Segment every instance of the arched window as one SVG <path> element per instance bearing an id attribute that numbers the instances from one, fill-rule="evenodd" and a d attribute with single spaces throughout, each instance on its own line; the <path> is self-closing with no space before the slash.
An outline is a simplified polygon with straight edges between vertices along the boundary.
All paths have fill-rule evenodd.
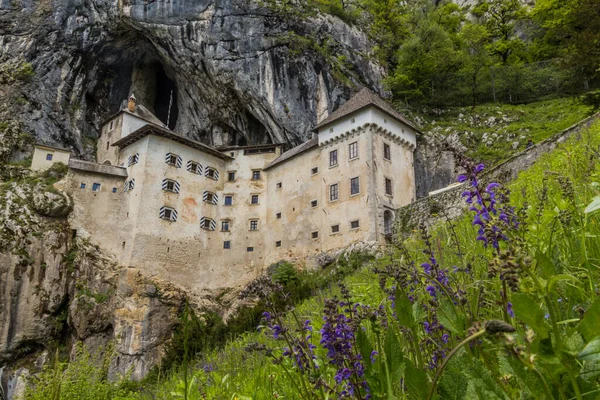
<path id="1" fill-rule="evenodd" d="M 392 212 L 388 210 L 387 209 L 384 213 L 384 235 L 389 236 L 393 235 L 392 234 L 393 228 L 393 222 L 394 218 Z"/>

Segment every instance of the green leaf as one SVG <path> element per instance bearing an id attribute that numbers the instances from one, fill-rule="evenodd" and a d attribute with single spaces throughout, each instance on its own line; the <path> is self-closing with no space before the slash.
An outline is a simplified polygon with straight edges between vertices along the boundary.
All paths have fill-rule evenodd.
<path id="1" fill-rule="evenodd" d="M 520 320 L 530 326 L 540 338 L 544 338 L 548 337 L 549 327 L 544 318 L 545 313 L 537 302 L 528 295 L 524 293 L 517 293 L 512 295 L 511 301 L 513 306 L 513 310 L 517 319 Z"/>
<path id="2" fill-rule="evenodd" d="M 453 304 L 448 299 L 443 299 L 439 308 L 438 309 L 438 318 L 440 323 L 447 329 L 453 333 L 458 335 L 464 333 L 465 329 L 464 325 L 465 325 L 464 319 L 458 314 Z"/>
<path id="3" fill-rule="evenodd" d="M 417 368 L 407 359 L 404 375 L 404 380 L 410 399 L 426 399 L 428 395 L 429 387 L 430 386 L 427 380 L 426 374 L 424 370 Z"/>
<path id="4" fill-rule="evenodd" d="M 387 329 L 384 346 L 385 356 L 385 360 L 391 381 L 388 387 L 393 387 L 397 385 L 401 378 L 404 366 L 404 363 L 402 351 L 400 343 L 393 329 Z M 370 362 L 368 358 L 363 360 L 365 363 Z"/>
<path id="5" fill-rule="evenodd" d="M 600 324 L 600 297 L 586 310 L 583 318 L 579 325 L 579 330 L 582 335 L 586 341 L 590 341 L 598 335 Z"/>
<path id="6" fill-rule="evenodd" d="M 584 211 L 587 215 L 588 214 L 594 213 L 600 210 L 600 196 L 596 196 L 593 200 L 586 208 Z"/>
<path id="7" fill-rule="evenodd" d="M 589 342 L 581 351 L 577 357 L 579 359 L 583 361 L 600 361 L 600 336 L 597 336 Z"/>
<path id="8" fill-rule="evenodd" d="M 549 293 L 554 293 L 556 289 L 556 286 L 559 282 L 568 280 L 579 283 L 581 281 L 575 277 L 571 275 L 564 274 L 560 274 L 558 275 L 552 276 L 548 282 L 546 292 Z"/>
<path id="9" fill-rule="evenodd" d="M 540 251 L 537 251 L 535 257 L 536 263 L 543 278 L 548 279 L 556 274 L 557 272 L 556 268 L 551 258 L 546 255 Z"/>
<path id="10" fill-rule="evenodd" d="M 439 384 L 442 399 L 448 399 L 461 400 L 465 398 L 469 380 L 462 372 L 465 362 L 468 362 L 464 356 L 464 350 L 461 350 L 462 354 L 451 359 L 448 363 L 441 377 Z"/>
<path id="11" fill-rule="evenodd" d="M 356 337 L 357 343 L 357 347 L 367 369 L 370 369 L 370 357 L 373 350 L 373 347 L 366 334 L 362 329 L 358 329 L 357 338 Z"/>
<path id="12" fill-rule="evenodd" d="M 413 306 L 405 294 L 398 288 L 395 293 L 395 310 L 397 319 L 400 324 L 409 328 L 414 331 L 415 326 L 415 322 L 413 314 Z"/>

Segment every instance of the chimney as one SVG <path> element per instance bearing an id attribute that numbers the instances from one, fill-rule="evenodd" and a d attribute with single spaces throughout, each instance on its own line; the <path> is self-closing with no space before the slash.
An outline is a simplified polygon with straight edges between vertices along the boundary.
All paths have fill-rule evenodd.
<path id="1" fill-rule="evenodd" d="M 127 106 L 130 112 L 135 112 L 136 106 L 136 99 L 133 93 L 129 96 Z"/>

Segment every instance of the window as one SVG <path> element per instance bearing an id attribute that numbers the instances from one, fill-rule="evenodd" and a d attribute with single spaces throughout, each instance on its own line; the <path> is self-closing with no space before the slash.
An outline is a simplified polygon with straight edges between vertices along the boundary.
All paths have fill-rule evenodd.
<path id="1" fill-rule="evenodd" d="M 353 119 L 352 117 L 351 122 L 351 123 L 355 123 L 356 122 L 354 117 Z"/>
<path id="2" fill-rule="evenodd" d="M 359 220 L 354 220 L 356 221 L 351 221 L 350 224 L 351 229 L 358 229 L 360 226 Z"/>
<path id="3" fill-rule="evenodd" d="M 218 180 L 219 178 L 219 172 L 215 169 L 211 167 L 207 167 L 205 171 L 205 175 L 206 177 L 214 180 Z"/>
<path id="4" fill-rule="evenodd" d="M 351 195 L 355 195 L 360 193 L 360 184 L 359 177 L 355 177 L 350 179 L 350 186 L 351 190 L 350 193 Z"/>
<path id="5" fill-rule="evenodd" d="M 106 146 L 106 150 L 108 150 L 110 146 L 110 141 L 107 141 Z"/>
<path id="6" fill-rule="evenodd" d="M 174 166 L 177 168 L 181 168 L 182 166 L 182 161 L 181 157 L 175 154 L 171 153 L 167 153 L 165 158 L 165 162 L 170 165 Z"/>
<path id="7" fill-rule="evenodd" d="M 124 192 L 126 192 L 134 189 L 135 185 L 135 179 L 133 178 L 129 181 L 125 181 L 124 186 Z"/>
<path id="8" fill-rule="evenodd" d="M 227 206 L 232 206 L 233 200 L 233 196 L 231 195 L 226 195 L 224 198 L 224 205 Z"/>
<path id="9" fill-rule="evenodd" d="M 92 190 L 95 191 L 100 191 L 101 185 L 100 183 L 93 183 Z"/>
<path id="10" fill-rule="evenodd" d="M 80 185 L 80 189 L 85 189 L 86 188 L 86 184 L 85 183 L 81 183 Z"/>
<path id="11" fill-rule="evenodd" d="M 348 145 L 349 159 L 352 160 L 358 158 L 358 144 L 357 142 L 353 142 Z"/>
<path id="12" fill-rule="evenodd" d="M 163 206 L 160 209 L 159 214 L 159 218 L 173 222 L 177 222 L 177 211 L 174 209 L 169 207 Z"/>
<path id="13" fill-rule="evenodd" d="M 206 217 L 202 217 L 200 221 L 200 226 L 201 228 L 206 230 L 213 231 L 216 229 L 216 223 L 213 219 Z"/>
<path id="14" fill-rule="evenodd" d="M 253 170 L 252 173 L 252 180 L 260 180 L 261 178 L 261 171 L 259 170 Z"/>
<path id="15" fill-rule="evenodd" d="M 318 173 L 318 167 L 313 167 L 311 170 L 311 174 L 314 175 Z"/>
<path id="16" fill-rule="evenodd" d="M 392 186 L 392 180 L 388 178 L 385 178 L 385 194 L 389 196 L 391 196 L 393 195 Z"/>
<path id="17" fill-rule="evenodd" d="M 175 193 L 179 193 L 180 191 L 180 185 L 177 181 L 169 179 L 163 179 L 162 184 L 162 190 Z"/>
<path id="18" fill-rule="evenodd" d="M 187 171 L 198 175 L 202 175 L 202 173 L 203 173 L 201 164 L 198 163 L 190 160 L 187 161 L 186 167 Z"/>
<path id="19" fill-rule="evenodd" d="M 339 224 L 335 224 L 337 225 L 332 225 L 331 228 L 331 233 L 338 233 L 339 231 Z"/>
<path id="20" fill-rule="evenodd" d="M 110 121 L 109 130 L 112 130 L 114 126 L 114 120 L 112 121 Z"/>
<path id="21" fill-rule="evenodd" d="M 391 160 L 391 148 L 389 144 L 385 143 L 383 145 L 384 154 L 383 155 L 384 159 L 389 160 Z"/>
<path id="22" fill-rule="evenodd" d="M 338 165 L 338 161 L 337 150 L 331 150 L 329 154 L 329 166 L 332 167 L 336 166 Z"/>
<path id="23" fill-rule="evenodd" d="M 254 251 L 254 247 L 247 247 L 247 252 L 253 252 Z"/>
<path id="24" fill-rule="evenodd" d="M 223 220 L 221 226 L 221 231 L 227 232 L 230 231 L 230 221 L 228 220 Z"/>
<path id="25" fill-rule="evenodd" d="M 311 207 L 314 208 L 318 206 L 318 200 L 312 200 L 311 203 Z"/>
<path id="26" fill-rule="evenodd" d="M 311 232 L 311 237 L 314 239 L 318 238 L 318 235 L 319 237 L 318 231 L 315 231 Z"/>
<path id="27" fill-rule="evenodd" d="M 48 153 L 46 156 L 46 160 L 48 161 L 52 161 L 53 157 L 53 154 L 52 153 Z"/>
<path id="28" fill-rule="evenodd" d="M 338 184 L 331 184 L 329 188 L 329 197 L 330 201 L 334 201 L 338 200 L 339 196 L 339 193 Z"/>
<path id="29" fill-rule="evenodd" d="M 276 185 L 276 189 L 278 190 L 282 188 L 282 182 L 277 182 Z"/>
<path id="30" fill-rule="evenodd" d="M 132 155 L 128 157 L 128 163 L 127 161 L 128 167 L 129 167 L 139 162 L 139 153 L 134 154 L 136 155 Z"/>
<path id="31" fill-rule="evenodd" d="M 203 194 L 203 201 L 207 203 L 215 205 L 218 204 L 218 196 L 214 193 L 208 191 L 204 191 Z"/>
<path id="32" fill-rule="evenodd" d="M 277 247 L 281 247 L 282 242 L 280 241 L 276 241 L 275 246 Z"/>
<path id="33" fill-rule="evenodd" d="M 236 174 L 235 171 L 232 171 L 228 172 L 228 181 L 233 182 L 231 181 L 235 181 Z"/>
<path id="34" fill-rule="evenodd" d="M 117 188 L 115 187 L 112 188 L 112 193 L 117 193 Z"/>
<path id="35" fill-rule="evenodd" d="M 276 213 L 276 219 L 281 219 L 282 214 L 283 213 L 280 212 Z"/>
<path id="36" fill-rule="evenodd" d="M 257 195 L 251 195 L 251 204 L 254 205 L 258 205 L 259 203 L 259 196 Z"/>
<path id="37" fill-rule="evenodd" d="M 258 229 L 258 220 L 251 220 L 250 223 L 250 230 L 253 231 L 257 231 Z"/>
<path id="38" fill-rule="evenodd" d="M 332 126 L 330 129 L 329 127 L 329 131 L 331 134 L 334 130 Z"/>
<path id="39" fill-rule="evenodd" d="M 229 241 L 224 241 L 223 244 L 223 248 L 226 249 L 231 249 L 231 242 Z"/>

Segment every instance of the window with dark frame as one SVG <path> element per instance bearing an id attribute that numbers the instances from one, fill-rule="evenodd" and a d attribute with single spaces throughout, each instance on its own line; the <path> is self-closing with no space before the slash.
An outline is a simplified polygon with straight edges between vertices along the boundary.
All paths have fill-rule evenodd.
<path id="1" fill-rule="evenodd" d="M 250 230 L 253 231 L 257 231 L 258 229 L 258 220 L 251 220 L 250 223 Z"/>
<path id="2" fill-rule="evenodd" d="M 313 167 L 311 170 L 311 174 L 314 175 L 318 173 L 318 167 Z"/>
<path id="3" fill-rule="evenodd" d="M 332 167 L 337 166 L 338 164 L 338 157 L 337 150 L 331 150 L 329 154 L 329 166 Z"/>
<path id="4" fill-rule="evenodd" d="M 276 185 L 276 189 L 281 189 L 282 187 L 282 182 L 277 182 Z"/>
<path id="5" fill-rule="evenodd" d="M 261 178 L 261 171 L 259 170 L 253 170 L 252 173 L 252 180 L 260 180 Z"/>
<path id="6" fill-rule="evenodd" d="M 281 247 L 282 242 L 280 241 L 276 241 L 275 245 L 277 246 L 275 247 Z"/>
<path id="7" fill-rule="evenodd" d="M 383 155 L 384 159 L 389 160 L 391 160 L 391 148 L 389 144 L 385 143 L 383 145 L 384 153 Z"/>
<path id="8" fill-rule="evenodd" d="M 258 205 L 259 203 L 259 196 L 257 195 L 251 195 L 251 204 L 254 205 Z"/>
<path id="9" fill-rule="evenodd" d="M 353 142 L 348 145 L 349 159 L 352 160 L 358 158 L 358 144 L 357 142 Z"/>
<path id="10" fill-rule="evenodd" d="M 318 231 L 314 231 L 311 233 L 311 237 L 314 239 L 318 238 Z"/>
<path id="11" fill-rule="evenodd" d="M 233 196 L 229 195 L 225 195 L 227 196 L 224 196 L 224 205 L 227 206 L 232 206 L 233 200 Z"/>
<path id="12" fill-rule="evenodd" d="M 214 193 L 208 192 L 206 192 L 204 196 L 203 201 L 208 202 L 206 203 L 214 204 L 215 197 Z"/>
<path id="13" fill-rule="evenodd" d="M 101 185 L 100 183 L 93 183 L 92 190 L 95 191 L 100 191 Z"/>
<path id="14" fill-rule="evenodd" d="M 212 231 L 215 230 L 215 223 L 213 220 L 209 218 L 203 217 L 201 220 L 201 228 Z"/>
<path id="15" fill-rule="evenodd" d="M 234 171 L 230 171 L 229 173 L 228 171 L 228 181 L 235 181 L 236 173 Z"/>
<path id="16" fill-rule="evenodd" d="M 338 200 L 339 196 L 339 189 L 338 184 L 331 184 L 329 188 L 329 197 L 330 201 L 334 201 Z"/>
<path id="17" fill-rule="evenodd" d="M 225 231 L 226 232 L 230 230 L 230 221 L 228 220 L 223 220 L 222 222 L 221 231 Z"/>
<path id="18" fill-rule="evenodd" d="M 389 196 L 391 196 L 393 195 L 392 186 L 392 180 L 388 178 L 385 178 L 385 194 Z"/>
<path id="19" fill-rule="evenodd" d="M 119 190 L 115 187 L 112 188 L 112 193 L 117 193 L 117 190 Z"/>
<path id="20" fill-rule="evenodd" d="M 283 213 L 280 212 L 276 213 L 276 219 L 281 219 L 282 214 Z"/>
<path id="21" fill-rule="evenodd" d="M 205 172 L 205 176 L 209 178 L 214 180 L 218 180 L 218 174 L 217 170 L 211 167 L 207 167 Z"/>
<path id="22" fill-rule="evenodd" d="M 339 224 L 335 224 L 337 225 L 332 225 L 331 228 L 331 232 L 334 233 L 339 233 Z"/>
<path id="23" fill-rule="evenodd" d="M 53 154 L 49 153 L 46 156 L 46 160 L 48 161 L 52 161 L 53 158 Z"/>
<path id="24" fill-rule="evenodd" d="M 254 251 L 254 247 L 247 247 L 247 252 L 253 252 Z"/>
<path id="25" fill-rule="evenodd" d="M 231 241 L 224 241 L 223 244 L 223 248 L 226 249 L 231 249 Z"/>
<path id="26" fill-rule="evenodd" d="M 165 190 L 173 192 L 175 192 L 175 182 L 171 180 L 170 180 L 166 182 L 166 188 Z"/>
<path id="27" fill-rule="evenodd" d="M 359 220 L 353 220 L 355 221 L 351 221 L 350 224 L 351 229 L 355 229 L 359 228 L 360 225 Z"/>
<path id="28" fill-rule="evenodd" d="M 350 186 L 351 190 L 350 193 L 351 195 L 355 195 L 360 193 L 360 184 L 359 177 L 355 177 L 350 179 Z"/>
<path id="29" fill-rule="evenodd" d="M 314 208 L 318 206 L 318 200 L 312 200 L 311 203 L 311 207 Z"/>
<path id="30" fill-rule="evenodd" d="M 166 162 L 170 165 L 177 166 L 177 162 L 178 156 L 174 154 L 169 154 L 168 159 L 167 158 L 168 162 Z"/>
<path id="31" fill-rule="evenodd" d="M 80 189 L 85 189 L 86 187 L 86 183 L 81 183 L 80 185 Z"/>

